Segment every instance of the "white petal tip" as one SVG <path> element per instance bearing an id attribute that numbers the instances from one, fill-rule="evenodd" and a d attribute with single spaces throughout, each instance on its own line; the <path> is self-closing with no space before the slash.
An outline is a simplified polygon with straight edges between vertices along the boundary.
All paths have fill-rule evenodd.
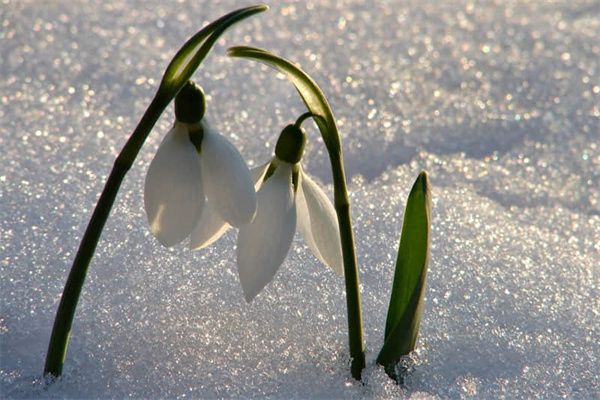
<path id="1" fill-rule="evenodd" d="M 193 243 L 189 243 L 188 248 L 191 251 L 198 251 L 205 248 L 206 247 L 212 243 L 205 243 L 198 245 Z"/>
<path id="2" fill-rule="evenodd" d="M 234 215 L 231 222 L 231 226 L 238 227 L 251 223 L 254 219 L 257 212 L 257 200 L 255 192 L 254 194 L 250 195 L 248 202 L 244 204 L 240 204 L 239 212 L 237 216 Z"/>
<path id="3" fill-rule="evenodd" d="M 221 219 L 211 203 L 207 202 L 205 207 L 196 226 L 190 236 L 189 248 L 193 251 L 202 249 L 210 245 L 216 241 L 231 227 Z"/>

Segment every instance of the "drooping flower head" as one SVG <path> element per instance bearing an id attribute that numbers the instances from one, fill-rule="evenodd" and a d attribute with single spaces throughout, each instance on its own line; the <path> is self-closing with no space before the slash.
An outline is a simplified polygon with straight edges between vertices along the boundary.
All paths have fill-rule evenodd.
<path id="1" fill-rule="evenodd" d="M 246 300 L 251 301 L 273 278 L 286 257 L 297 228 L 312 252 L 322 263 L 330 267 L 338 274 L 343 275 L 342 252 L 337 217 L 333 206 L 323 191 L 303 170 L 300 164 L 306 141 L 306 135 L 298 125 L 289 125 L 284 128 L 277 142 L 274 158 L 253 172 L 260 186 L 258 193 L 258 208 L 254 220 L 249 224 L 240 227 L 237 246 L 237 262 L 240 279 Z"/>
<path id="2" fill-rule="evenodd" d="M 145 208 L 152 233 L 164 246 L 172 246 L 182 242 L 194 231 L 210 240 L 213 235 L 212 226 L 198 223 L 217 219 L 234 226 L 239 226 L 249 223 L 254 217 L 257 207 L 257 200 L 252 177 L 242 157 L 232 144 L 209 125 L 204 117 L 205 107 L 204 95 L 201 88 L 190 82 L 178 94 L 175 103 L 176 122 L 171 130 L 166 135 L 149 167 L 145 181 L 144 198 Z"/>

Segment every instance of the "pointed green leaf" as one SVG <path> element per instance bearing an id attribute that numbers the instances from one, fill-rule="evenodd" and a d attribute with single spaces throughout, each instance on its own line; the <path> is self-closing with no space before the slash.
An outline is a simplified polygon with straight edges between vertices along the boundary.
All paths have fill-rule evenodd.
<path id="1" fill-rule="evenodd" d="M 167 68 L 162 80 L 159 91 L 163 92 L 167 96 L 174 97 L 190 78 L 222 33 L 235 23 L 250 16 L 267 10 L 269 6 L 263 5 L 255 5 L 234 11 L 222 17 L 208 25 L 197 33 L 185 43 L 177 53 Z"/>
<path id="2" fill-rule="evenodd" d="M 395 365 L 402 356 L 407 354 L 414 350 L 416 344 L 422 312 L 429 256 L 430 231 L 431 219 L 431 197 L 427 172 L 421 172 L 415 182 L 409 195 L 406 206 L 391 295 L 386 324 L 384 344 L 377 358 L 377 362 L 382 365 L 388 367 Z"/>
<path id="3" fill-rule="evenodd" d="M 308 109 L 312 113 L 322 135 L 324 141 L 329 151 L 339 153 L 341 150 L 339 135 L 333 114 L 330 106 L 325 96 L 320 88 L 317 84 L 308 74 L 288 60 L 277 56 L 265 50 L 251 47 L 241 46 L 233 47 L 228 50 L 228 55 L 236 57 L 253 59 L 264 63 L 287 75 L 288 79 L 293 83 Z"/>

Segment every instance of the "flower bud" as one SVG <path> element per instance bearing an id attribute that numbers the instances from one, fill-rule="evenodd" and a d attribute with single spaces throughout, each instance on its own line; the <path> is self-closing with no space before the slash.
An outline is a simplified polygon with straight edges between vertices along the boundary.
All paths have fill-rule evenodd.
<path id="1" fill-rule="evenodd" d="M 306 135 L 302 129 L 295 125 L 291 124 L 286 126 L 281 133 L 276 145 L 275 152 L 276 157 L 281 160 L 292 164 L 296 164 L 301 160 L 306 142 Z"/>
<path id="2" fill-rule="evenodd" d="M 200 122 L 204 115 L 206 108 L 205 96 L 202 88 L 191 81 L 188 81 L 186 85 L 180 90 L 175 99 L 175 114 L 177 121 L 189 124 L 194 124 Z"/>

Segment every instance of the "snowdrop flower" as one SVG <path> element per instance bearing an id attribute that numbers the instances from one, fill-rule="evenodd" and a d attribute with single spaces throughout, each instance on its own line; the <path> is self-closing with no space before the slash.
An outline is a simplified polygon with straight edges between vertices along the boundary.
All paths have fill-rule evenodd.
<path id="1" fill-rule="evenodd" d="M 252 177 L 242 157 L 233 145 L 209 126 L 203 116 L 205 108 L 203 90 L 189 82 L 177 96 L 175 104 L 176 121 L 173 127 L 166 135 L 149 167 L 145 181 L 144 201 L 151 232 L 164 246 L 173 246 L 183 241 L 194 231 L 201 236 L 206 234 L 205 229 L 210 231 L 211 227 L 198 223 L 207 220 L 218 219 L 234 226 L 239 226 L 249 223 L 254 217 L 257 207 L 257 199 Z"/>
<path id="2" fill-rule="evenodd" d="M 333 206 L 323 191 L 303 170 L 299 163 L 303 153 L 306 137 L 303 131 L 296 125 L 288 125 L 282 132 L 276 146 L 275 156 L 272 160 L 253 172 L 260 185 L 258 193 L 258 208 L 255 218 L 250 224 L 240 227 L 237 245 L 237 261 L 239 274 L 246 301 L 250 302 L 273 278 L 288 253 L 297 227 L 306 243 L 315 256 L 324 264 L 330 267 L 338 274 L 343 275 L 342 252 L 337 217 Z"/>

